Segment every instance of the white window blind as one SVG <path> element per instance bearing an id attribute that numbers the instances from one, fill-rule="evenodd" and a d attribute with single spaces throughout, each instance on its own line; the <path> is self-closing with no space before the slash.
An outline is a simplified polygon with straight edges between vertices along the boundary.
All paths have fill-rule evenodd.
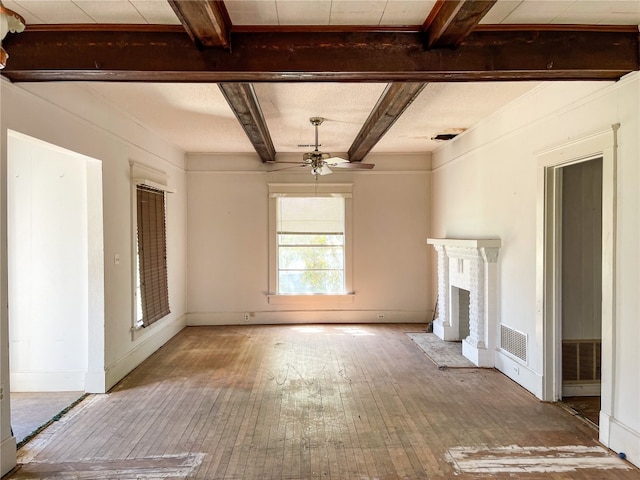
<path id="1" fill-rule="evenodd" d="M 341 197 L 312 197 L 285 196 L 277 198 L 277 232 L 278 294 L 345 294 L 345 199 Z"/>

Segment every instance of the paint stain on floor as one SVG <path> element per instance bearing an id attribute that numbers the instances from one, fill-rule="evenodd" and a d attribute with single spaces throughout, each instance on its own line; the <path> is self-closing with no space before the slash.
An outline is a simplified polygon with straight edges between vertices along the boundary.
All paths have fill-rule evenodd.
<path id="1" fill-rule="evenodd" d="M 557 473 L 574 472 L 581 469 L 602 470 L 620 469 L 627 470 L 632 469 L 629 465 L 609 451 L 601 447 L 594 446 L 523 447 L 515 445 L 505 447 L 491 448 L 457 447 L 449 449 L 445 455 L 446 460 L 453 465 L 458 474 L 483 474 L 488 475 L 502 473 Z"/>
<path id="2" fill-rule="evenodd" d="M 52 463 L 46 462 L 33 462 L 18 468 L 12 479 L 44 479 L 51 478 L 69 480 L 111 479 L 115 480 L 144 479 L 184 479 L 191 475 L 202 462 L 204 454 L 186 454 L 184 455 L 172 455 L 131 459 L 57 462 Z"/>

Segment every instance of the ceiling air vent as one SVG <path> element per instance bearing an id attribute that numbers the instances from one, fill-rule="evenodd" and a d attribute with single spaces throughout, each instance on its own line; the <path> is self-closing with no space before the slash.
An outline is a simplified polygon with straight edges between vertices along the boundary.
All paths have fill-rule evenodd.
<path id="1" fill-rule="evenodd" d="M 513 329 L 501 323 L 500 328 L 500 348 L 525 362 L 527 361 L 527 335 Z"/>
<path id="2" fill-rule="evenodd" d="M 453 129 L 448 129 L 431 137 L 431 140 L 438 141 L 446 141 L 450 140 L 454 138 L 467 129 L 461 128 L 451 128 Z"/>
<path id="3" fill-rule="evenodd" d="M 450 140 L 456 137 L 459 134 L 447 133 L 440 133 L 431 138 L 433 140 L 439 141 L 443 141 Z"/>

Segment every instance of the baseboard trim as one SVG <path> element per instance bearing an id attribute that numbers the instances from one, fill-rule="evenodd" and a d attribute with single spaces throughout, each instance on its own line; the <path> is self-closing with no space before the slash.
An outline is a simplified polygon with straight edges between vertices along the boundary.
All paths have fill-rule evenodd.
<path id="1" fill-rule="evenodd" d="M 426 311 L 350 310 L 285 310 L 287 311 L 237 312 L 205 312 L 187 313 L 187 326 L 238 325 L 266 325 L 289 324 L 334 323 L 414 323 L 423 324 L 430 321 L 430 314 Z"/>
<path id="2" fill-rule="evenodd" d="M 531 369 L 526 365 L 503 353 L 499 350 L 496 350 L 495 359 L 495 368 L 517 383 L 537 397 L 538 399 L 542 400 L 543 380 L 541 375 Z"/>
<path id="3" fill-rule="evenodd" d="M 105 393 L 107 389 L 106 386 L 106 379 L 105 372 L 87 372 L 85 376 L 85 387 L 84 391 L 87 393 Z"/>
<path id="4" fill-rule="evenodd" d="M 607 414 L 601 411 L 599 425 L 599 440 L 601 443 L 617 453 L 624 453 L 628 461 L 638 467 L 640 467 L 640 433 L 626 426 Z"/>
<path id="5" fill-rule="evenodd" d="M 145 336 L 139 343 L 123 356 L 105 369 L 105 393 L 147 358 L 183 329 L 187 324 L 186 315 L 183 316 L 172 321 L 168 322 L 163 325 L 158 325 Z"/>
<path id="6" fill-rule="evenodd" d="M 601 395 L 601 383 L 581 383 L 579 384 L 566 384 L 562 385 L 562 396 L 564 397 L 597 396 Z"/>
<path id="7" fill-rule="evenodd" d="M 16 440 L 14 436 L 10 436 L 4 440 L 0 443 L 0 476 L 4 475 L 10 471 L 16 466 L 17 462 L 17 447 Z"/>
<path id="8" fill-rule="evenodd" d="M 85 391 L 85 371 L 40 372 L 36 371 L 27 371 L 25 372 L 10 372 L 10 378 L 11 390 L 18 392 L 26 392 L 77 391 Z"/>

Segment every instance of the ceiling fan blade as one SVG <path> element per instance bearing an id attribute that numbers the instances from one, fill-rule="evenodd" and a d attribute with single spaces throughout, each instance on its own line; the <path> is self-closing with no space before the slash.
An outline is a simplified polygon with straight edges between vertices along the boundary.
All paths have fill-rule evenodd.
<path id="1" fill-rule="evenodd" d="M 330 157 L 325 159 L 326 163 L 333 166 L 346 163 L 349 163 L 349 160 L 339 157 Z"/>
<path id="2" fill-rule="evenodd" d="M 375 165 L 376 164 L 371 164 L 356 162 L 350 162 L 346 163 L 341 163 L 333 165 L 331 165 L 337 168 L 359 169 L 373 169 Z"/>
<path id="3" fill-rule="evenodd" d="M 308 165 L 304 163 L 299 161 L 275 161 L 274 164 L 294 164 L 302 166 L 304 166 Z"/>
<path id="4" fill-rule="evenodd" d="M 292 166 L 288 166 L 283 168 L 268 170 L 267 173 L 277 172 L 280 171 L 292 169 L 302 167 L 308 167 L 308 165 L 304 164 L 299 164 Z M 292 162 L 276 162 L 279 163 L 294 163 Z"/>

